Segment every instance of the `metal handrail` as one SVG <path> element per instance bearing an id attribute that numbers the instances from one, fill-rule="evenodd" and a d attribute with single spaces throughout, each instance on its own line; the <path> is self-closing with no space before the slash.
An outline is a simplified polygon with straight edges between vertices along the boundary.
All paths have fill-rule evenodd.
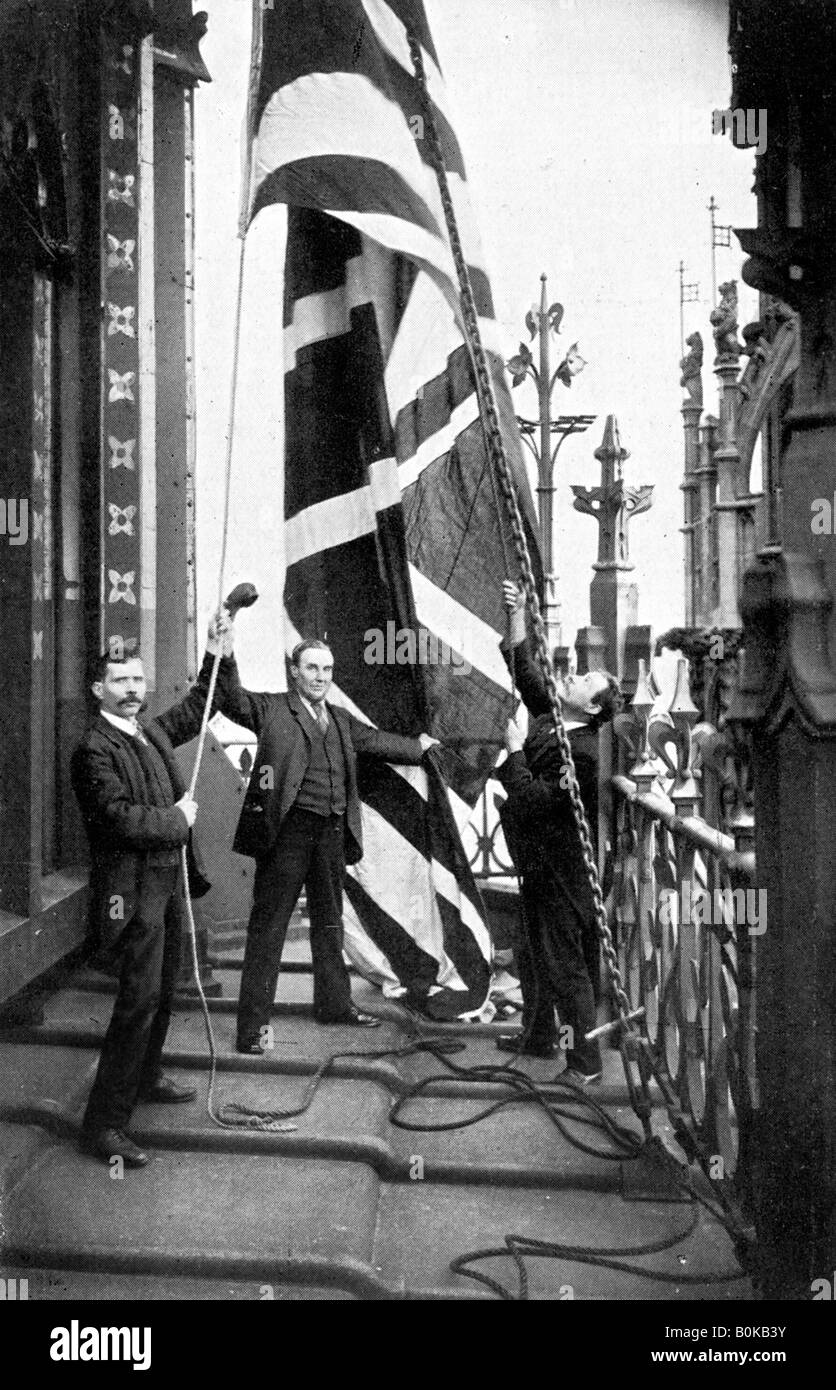
<path id="1" fill-rule="evenodd" d="M 753 851 L 739 852 L 732 837 L 711 826 L 700 817 L 681 818 L 676 812 L 673 804 L 665 794 L 660 792 L 641 793 L 631 779 L 622 775 L 613 775 L 611 785 L 628 801 L 641 806 L 657 819 L 661 821 L 671 833 L 681 835 L 700 849 L 717 857 L 732 871 L 754 881 L 756 871 L 755 856 Z"/>

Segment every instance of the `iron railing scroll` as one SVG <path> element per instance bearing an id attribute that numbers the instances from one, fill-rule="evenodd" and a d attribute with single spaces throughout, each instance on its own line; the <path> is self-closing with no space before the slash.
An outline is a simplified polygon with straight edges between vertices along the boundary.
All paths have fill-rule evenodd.
<path id="1" fill-rule="evenodd" d="M 629 776 L 615 776 L 617 823 L 611 916 L 616 932 L 621 967 L 633 1008 L 644 1008 L 643 1030 L 656 1067 L 669 1084 L 711 1158 L 713 1177 L 733 1180 L 736 1198 L 746 1209 L 753 1113 L 758 1103 L 755 1069 L 755 967 L 757 939 L 767 927 L 765 893 L 757 891 L 751 813 L 743 803 L 733 808 L 728 793 L 730 744 L 710 725 L 701 721 L 689 691 L 687 661 L 680 660 L 675 693 L 667 709 L 658 709 L 643 661 L 630 715 L 619 716 L 615 731 L 634 761 Z"/>

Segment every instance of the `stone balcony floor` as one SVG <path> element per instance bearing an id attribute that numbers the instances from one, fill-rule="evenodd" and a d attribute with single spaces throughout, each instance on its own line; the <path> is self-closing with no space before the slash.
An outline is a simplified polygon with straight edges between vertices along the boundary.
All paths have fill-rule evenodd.
<path id="1" fill-rule="evenodd" d="M 474 1125 L 435 1133 L 401 1130 L 390 1123 L 390 1107 L 417 1079 L 445 1071 L 432 1055 L 341 1058 L 324 1077 L 308 1110 L 287 1134 L 218 1129 L 206 1112 L 209 1061 L 203 1019 L 195 1000 L 180 1000 L 169 1032 L 165 1066 L 177 1080 L 198 1086 L 197 1100 L 184 1106 L 138 1106 L 130 1131 L 152 1157 L 147 1167 L 113 1180 L 107 1166 L 77 1151 L 75 1138 L 113 998 L 107 979 L 79 969 L 45 999 L 45 1023 L 6 1031 L 0 1038 L 0 1274 L 27 1276 L 32 1299 L 495 1299 L 492 1291 L 450 1270 L 450 1260 L 469 1251 L 502 1246 L 508 1232 L 575 1246 L 621 1249 L 663 1240 L 686 1228 L 693 1210 L 645 1158 L 613 1161 L 585 1154 L 562 1135 L 538 1106 L 516 1102 Z M 296 939 L 286 949 L 297 968 L 282 975 L 273 1016 L 274 1048 L 262 1058 L 243 1058 L 234 1051 L 236 952 L 223 956 L 222 997 L 209 1002 L 218 1055 L 215 1109 L 233 1101 L 262 1110 L 298 1106 L 310 1077 L 330 1053 L 397 1050 L 418 1032 L 465 1044 L 452 1060 L 464 1068 L 513 1061 L 494 1047 L 495 1026 L 418 1024 L 359 978 L 354 981 L 354 1000 L 384 1021 L 377 1031 L 319 1026 L 311 1019 L 307 943 Z M 560 1258 L 527 1258 L 531 1299 L 746 1301 L 753 1296 L 744 1276 L 714 1284 L 709 1276 L 736 1269 L 729 1237 L 701 1206 L 693 1235 L 660 1253 L 631 1257 L 631 1264 L 668 1275 L 670 1282 Z M 495 1101 L 501 1089 L 485 1081 L 475 1086 L 450 1074 L 407 1105 L 405 1119 L 437 1125 L 459 1121 Z M 593 1095 L 620 1124 L 641 1132 L 630 1110 L 617 1053 L 607 1053 L 605 1077 Z M 553 1085 L 561 1063 L 523 1059 L 515 1064 L 567 1107 L 567 1087 Z M 582 1123 L 582 1111 L 568 1102 L 568 1132 L 600 1149 L 609 1147 L 605 1134 Z M 517 1278 L 510 1258 L 494 1258 L 476 1267 L 515 1291 Z M 653 1126 L 673 1149 L 663 1112 L 657 1110 Z M 685 1273 L 706 1282 L 682 1283 Z"/>

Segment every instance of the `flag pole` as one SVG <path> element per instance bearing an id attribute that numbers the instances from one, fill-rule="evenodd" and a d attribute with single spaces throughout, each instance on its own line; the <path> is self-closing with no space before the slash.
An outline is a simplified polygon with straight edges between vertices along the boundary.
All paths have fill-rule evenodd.
<path id="1" fill-rule="evenodd" d="M 238 233 L 240 238 L 244 239 L 252 219 L 254 198 L 253 175 L 253 153 L 256 131 L 256 105 L 260 81 L 263 56 L 264 12 L 261 0 L 252 0 L 252 22 L 251 53 L 243 136 L 241 192 Z"/>

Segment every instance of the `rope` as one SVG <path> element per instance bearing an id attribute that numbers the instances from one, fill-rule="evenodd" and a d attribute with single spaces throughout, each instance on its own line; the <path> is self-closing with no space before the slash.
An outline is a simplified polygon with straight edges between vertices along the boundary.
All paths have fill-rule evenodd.
<path id="1" fill-rule="evenodd" d="M 238 380 L 246 239 L 242 236 L 240 240 L 233 345 L 233 356 L 230 395 L 230 404 L 226 437 L 221 555 L 218 576 L 218 609 L 222 606 L 224 594 L 224 580 L 228 542 L 233 442 Z M 214 657 L 208 692 L 203 714 L 189 791 L 193 798 L 203 756 L 206 734 L 211 713 L 221 656 L 220 646 Z"/>
<path id="2" fill-rule="evenodd" d="M 350 1058 L 379 1060 L 384 1058 L 413 1056 L 426 1050 L 441 1060 L 446 1053 L 463 1050 L 463 1043 L 433 1037 L 421 1039 L 416 1037 L 409 1042 L 398 1047 L 372 1050 L 351 1050 L 333 1053 L 320 1064 L 310 1078 L 298 1105 L 282 1111 L 267 1110 L 260 1111 L 232 1103 L 225 1107 L 225 1114 L 242 1115 L 244 1119 L 225 1123 L 257 1128 L 294 1130 L 297 1126 L 281 1124 L 277 1122 L 299 1117 L 308 1110 L 324 1077 L 330 1070 L 335 1061 Z"/>
<path id="3" fill-rule="evenodd" d="M 210 1053 L 210 1073 L 206 1101 L 206 1114 L 213 1123 L 223 1129 L 247 1128 L 270 1132 L 287 1132 L 295 1130 L 296 1125 L 285 1123 L 281 1114 L 244 1112 L 241 1107 L 225 1107 L 222 1113 L 215 1112 L 214 1093 L 217 1069 L 217 1049 L 208 1005 L 201 982 L 197 946 L 196 926 L 189 889 L 187 850 L 183 845 L 181 853 L 189 941 L 194 977 Z M 218 574 L 218 607 L 222 607 L 228 541 L 233 444 L 239 368 L 246 239 L 243 233 L 240 237 L 229 412 L 226 436 L 221 557 Z M 214 657 L 188 794 L 194 796 L 203 757 L 208 726 L 211 715 L 222 651 L 220 646 Z M 235 1117 L 230 1117 L 230 1110 L 235 1110 Z"/>
<path id="4" fill-rule="evenodd" d="M 458 281 L 465 334 L 475 370 L 481 414 L 489 451 L 507 507 L 520 574 L 533 629 L 536 656 L 546 687 L 563 768 L 568 774 L 570 801 L 594 904 L 595 921 L 607 967 L 610 989 L 617 1017 L 610 1029 L 616 1029 L 634 1111 L 641 1124 L 647 1144 L 653 1141 L 649 1080 L 653 1074 L 668 1106 L 672 1124 L 689 1157 L 695 1157 L 715 1189 L 726 1214 L 737 1248 L 745 1248 L 751 1239 L 749 1230 L 723 1188 L 717 1188 L 709 1160 L 692 1119 L 683 1113 L 667 1076 L 662 1072 L 649 1047 L 649 1038 L 641 1036 L 625 989 L 607 916 L 590 831 L 582 801 L 570 743 L 563 723 L 561 698 L 550 656 L 519 504 L 502 433 L 490 368 L 482 339 L 469 271 L 460 236 L 432 100 L 429 94 L 420 41 L 412 29 L 406 30 L 415 78 L 425 116 L 425 129 L 434 166 Z M 639 1096 L 631 1071 L 631 1062 L 637 1061 Z"/>
<path id="5" fill-rule="evenodd" d="M 672 1235 L 636 1246 L 619 1248 L 588 1248 L 553 1242 L 540 1241 L 530 1237 L 510 1234 L 505 1236 L 503 1246 L 475 1251 L 456 1258 L 450 1264 L 451 1271 L 483 1284 L 505 1301 L 527 1301 L 529 1294 L 528 1274 L 523 1256 L 558 1259 L 611 1269 L 658 1282 L 676 1285 L 694 1286 L 720 1284 L 738 1280 L 742 1277 L 741 1271 L 697 1274 L 679 1271 L 673 1273 L 630 1263 L 621 1257 L 658 1253 L 672 1248 L 692 1235 L 697 1226 L 698 1210 L 695 1206 L 685 1227 Z M 496 1279 L 467 1267 L 481 1260 L 509 1256 L 515 1261 L 519 1283 L 517 1295 L 511 1292 Z"/>
<path id="6" fill-rule="evenodd" d="M 741 1269 L 703 1275 L 663 1271 L 627 1263 L 623 1257 L 660 1253 L 688 1239 L 696 1229 L 699 1205 L 707 1210 L 715 1220 L 723 1221 L 720 1213 L 695 1186 L 687 1169 L 682 1166 L 659 1141 L 653 1140 L 652 1151 L 670 1171 L 684 1195 L 688 1196 L 694 1209 L 686 1225 L 671 1236 L 627 1247 L 599 1248 L 544 1241 L 513 1234 L 504 1236 L 504 1246 L 471 1252 L 451 1260 L 449 1270 L 483 1284 L 505 1300 L 524 1301 L 528 1300 L 528 1274 L 524 1257 L 552 1258 L 607 1268 L 664 1283 L 694 1286 L 725 1283 L 743 1278 L 744 1265 L 738 1248 Z M 441 1049 L 432 1038 L 423 1049 L 439 1056 L 447 1070 L 461 1079 L 479 1084 L 492 1083 L 509 1088 L 513 1093 L 467 1117 L 438 1124 L 420 1123 L 403 1119 L 403 1108 L 433 1083 L 446 1080 L 446 1073 L 422 1078 L 391 1104 L 389 1119 L 392 1125 L 405 1131 L 438 1133 L 468 1127 L 494 1114 L 507 1105 L 522 1102 L 536 1103 L 545 1111 L 554 1126 L 573 1147 L 600 1159 L 618 1162 L 636 1161 L 651 1148 L 635 1133 L 618 1124 L 591 1096 L 558 1076 L 549 1085 L 565 1087 L 568 1093 L 561 1106 L 545 1096 L 542 1086 L 511 1066 L 477 1066 L 465 1069 L 451 1061 L 448 1054 L 463 1046 Z M 516 1296 L 496 1280 L 468 1267 L 484 1259 L 511 1256 L 516 1266 L 519 1284 Z M 593 1148 L 566 1128 L 566 1120 L 603 1129 L 613 1139 L 613 1150 Z"/>

